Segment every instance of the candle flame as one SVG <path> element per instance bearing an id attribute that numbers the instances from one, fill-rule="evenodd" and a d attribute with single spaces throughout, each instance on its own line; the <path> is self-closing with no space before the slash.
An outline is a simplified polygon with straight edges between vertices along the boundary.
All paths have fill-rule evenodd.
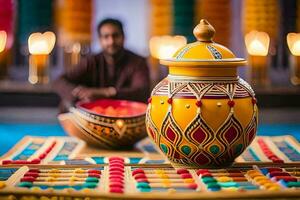
<path id="1" fill-rule="evenodd" d="M 7 33 L 4 31 L 0 31 L 0 54 L 3 50 L 4 51 L 6 45 L 7 37 Z"/>
<path id="2" fill-rule="evenodd" d="M 268 53 L 270 38 L 267 33 L 264 32 L 252 31 L 250 33 L 246 34 L 245 38 L 245 42 L 247 50 L 250 55 L 259 56 L 266 56 Z"/>
<path id="3" fill-rule="evenodd" d="M 185 37 L 183 36 L 155 36 L 151 38 L 149 42 L 150 49 L 150 53 L 154 58 L 163 59 L 167 59 L 172 57 L 177 50 L 187 44 L 187 41 Z"/>
<path id="4" fill-rule="evenodd" d="M 300 33 L 289 33 L 287 36 L 287 43 L 289 48 L 291 52 L 294 56 L 300 56 Z"/>
<path id="5" fill-rule="evenodd" d="M 50 54 L 52 50 L 54 47 L 56 38 L 54 33 L 52 32 L 48 32 L 42 33 L 44 34 L 37 32 L 39 33 L 35 33 L 31 34 L 28 40 L 28 45 L 30 54 L 34 54 L 34 55 L 38 54 L 41 55 Z"/>

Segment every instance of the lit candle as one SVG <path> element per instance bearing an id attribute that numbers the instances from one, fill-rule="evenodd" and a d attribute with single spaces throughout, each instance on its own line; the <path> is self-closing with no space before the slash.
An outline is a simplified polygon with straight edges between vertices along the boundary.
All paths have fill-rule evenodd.
<path id="1" fill-rule="evenodd" d="M 167 59 L 172 57 L 173 55 L 177 50 L 185 45 L 186 45 L 187 41 L 185 37 L 183 36 L 155 36 L 151 38 L 149 43 L 150 49 L 150 53 L 152 56 L 153 57 L 159 59 Z"/>
<path id="2" fill-rule="evenodd" d="M 64 51 L 64 62 L 65 70 L 67 71 L 72 70 L 79 64 L 81 55 L 81 51 L 82 47 L 81 43 L 77 42 L 73 43 L 72 43 L 65 46 Z"/>
<path id="3" fill-rule="evenodd" d="M 251 67 L 249 68 L 250 72 L 250 80 L 255 87 L 255 85 L 264 86 L 268 85 L 269 82 L 268 77 L 268 53 L 270 41 L 270 38 L 267 33 L 264 32 L 252 31 L 245 35 L 245 42 L 248 54 L 249 54 L 249 63 Z"/>
<path id="4" fill-rule="evenodd" d="M 291 80 L 292 84 L 296 85 L 300 85 L 300 33 L 289 33 L 287 36 L 287 43 L 290 50 L 293 56 L 291 67 Z"/>
<path id="5" fill-rule="evenodd" d="M 155 82 L 162 79 L 158 76 L 161 74 L 160 72 L 158 59 L 164 59 L 171 58 L 176 51 L 187 44 L 187 39 L 183 36 L 170 36 L 167 35 L 163 36 L 155 36 L 150 39 L 149 44 L 150 53 L 153 59 L 149 60 L 151 61 L 152 71 L 152 80 L 156 80 L 153 82 Z"/>
<path id="6" fill-rule="evenodd" d="M 7 74 L 8 65 L 7 64 L 7 51 L 5 51 L 7 42 L 7 33 L 4 31 L 0 31 L 0 79 L 5 79 Z"/>
<path id="7" fill-rule="evenodd" d="M 35 33 L 31 34 L 28 40 L 28 44 L 30 55 L 31 53 L 29 60 L 29 79 L 28 77 L 29 82 L 33 84 L 37 84 L 42 83 L 42 84 L 50 82 L 49 81 L 48 73 L 49 59 L 49 55 L 54 47 L 56 38 L 54 33 L 52 32 L 47 32 L 43 33 Z"/>
<path id="8" fill-rule="evenodd" d="M 5 31 L 0 31 L 0 53 L 4 51 L 6 46 L 7 36 L 7 35 Z"/>

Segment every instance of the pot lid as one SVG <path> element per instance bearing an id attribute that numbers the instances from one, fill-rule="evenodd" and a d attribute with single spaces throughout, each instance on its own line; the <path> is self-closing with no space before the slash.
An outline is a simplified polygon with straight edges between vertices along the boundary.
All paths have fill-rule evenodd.
<path id="1" fill-rule="evenodd" d="M 210 67 L 217 66 L 232 66 L 230 67 L 241 65 L 246 65 L 246 60 L 242 58 L 237 58 L 229 49 L 222 45 L 215 43 L 212 39 L 215 33 L 214 27 L 208 23 L 205 19 L 202 19 L 198 25 L 194 28 L 193 33 L 197 40 L 196 42 L 190 43 L 179 49 L 172 57 L 172 58 L 160 60 L 160 63 L 164 65 L 179 66 L 212 66 Z"/>

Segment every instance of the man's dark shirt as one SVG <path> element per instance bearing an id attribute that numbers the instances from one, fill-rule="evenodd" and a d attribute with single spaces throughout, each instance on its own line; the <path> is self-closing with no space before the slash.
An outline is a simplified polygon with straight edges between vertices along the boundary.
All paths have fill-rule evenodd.
<path id="1" fill-rule="evenodd" d="M 139 56 L 128 50 L 124 50 L 124 53 L 115 66 L 108 66 L 103 53 L 101 53 L 94 55 L 82 60 L 78 66 L 74 70 L 69 70 L 59 77 L 53 84 L 54 89 L 60 96 L 63 102 L 73 102 L 77 100 L 72 95 L 72 90 L 79 85 L 87 87 L 99 88 L 108 87 L 114 87 L 116 90 L 116 96 L 111 98 L 122 99 L 146 102 L 146 101 L 150 94 L 150 85 L 149 70 L 145 58 Z"/>

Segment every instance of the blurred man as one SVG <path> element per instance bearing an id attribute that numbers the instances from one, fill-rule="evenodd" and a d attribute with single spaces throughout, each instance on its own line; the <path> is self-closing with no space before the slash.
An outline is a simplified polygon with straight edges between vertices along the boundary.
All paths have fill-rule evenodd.
<path id="1" fill-rule="evenodd" d="M 56 80 L 53 86 L 62 99 L 61 105 L 63 113 L 64 112 L 77 101 L 91 101 L 100 98 L 109 98 L 133 100 L 145 102 L 149 94 L 150 85 L 149 74 L 149 70 L 146 61 L 146 59 L 124 48 L 124 41 L 125 37 L 122 24 L 120 21 L 113 19 L 106 19 L 99 23 L 97 28 L 100 44 L 103 50 L 99 54 L 91 56 L 81 62 L 76 68 L 76 69 L 69 72 L 66 72 Z"/>

